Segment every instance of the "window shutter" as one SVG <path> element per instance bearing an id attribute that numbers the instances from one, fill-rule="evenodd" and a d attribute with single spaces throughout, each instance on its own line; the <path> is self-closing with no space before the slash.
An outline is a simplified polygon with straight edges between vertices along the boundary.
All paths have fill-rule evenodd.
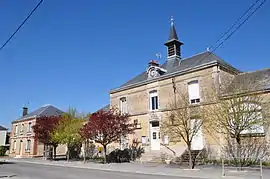
<path id="1" fill-rule="evenodd" d="M 199 91 L 199 85 L 198 81 L 194 81 L 190 83 L 189 82 L 188 87 L 189 99 L 192 100 L 192 99 L 196 99 L 200 98 Z"/>

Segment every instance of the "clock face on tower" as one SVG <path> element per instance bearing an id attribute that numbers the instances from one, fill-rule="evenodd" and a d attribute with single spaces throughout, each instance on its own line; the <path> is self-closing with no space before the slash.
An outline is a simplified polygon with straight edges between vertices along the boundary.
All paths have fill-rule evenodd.
<path id="1" fill-rule="evenodd" d="M 154 68 L 150 68 L 148 72 L 148 76 L 152 78 L 158 76 L 158 73 L 156 69 Z"/>

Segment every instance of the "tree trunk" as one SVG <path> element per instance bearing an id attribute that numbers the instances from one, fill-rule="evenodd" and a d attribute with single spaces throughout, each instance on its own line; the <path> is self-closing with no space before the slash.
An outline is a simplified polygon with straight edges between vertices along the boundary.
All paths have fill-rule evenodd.
<path id="1" fill-rule="evenodd" d="M 47 160 L 47 144 L 44 144 L 44 159 Z"/>
<path id="2" fill-rule="evenodd" d="M 237 161 L 239 168 L 239 170 L 242 170 L 242 166 L 241 155 L 241 140 L 239 135 L 237 138 L 236 136 L 237 146 Z"/>
<path id="3" fill-rule="evenodd" d="M 69 162 L 70 154 L 70 147 L 68 145 L 67 150 L 67 154 L 66 159 L 67 157 L 67 162 Z"/>
<path id="4" fill-rule="evenodd" d="M 56 157 L 56 151 L 57 145 L 54 145 L 53 148 L 54 149 L 53 154 L 54 152 L 53 158 L 55 161 Z"/>
<path id="5" fill-rule="evenodd" d="M 188 145 L 189 161 L 189 166 L 191 170 L 192 168 L 192 161 L 191 148 L 191 144 Z"/>
<path id="6" fill-rule="evenodd" d="M 104 156 L 105 154 L 104 159 L 104 164 L 108 163 L 107 162 L 107 148 L 106 147 L 108 146 L 104 145 L 103 144 L 104 152 Z"/>
<path id="7" fill-rule="evenodd" d="M 84 150 L 83 154 L 84 156 L 83 155 L 84 159 L 84 165 L 86 162 L 86 140 L 84 143 L 83 151 Z"/>

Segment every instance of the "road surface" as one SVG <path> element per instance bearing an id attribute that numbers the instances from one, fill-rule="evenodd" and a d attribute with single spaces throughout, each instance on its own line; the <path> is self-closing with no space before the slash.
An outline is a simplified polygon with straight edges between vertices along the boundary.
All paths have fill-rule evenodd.
<path id="1" fill-rule="evenodd" d="M 4 178 L 8 177 L 15 179 L 128 179 L 165 179 L 163 178 L 170 179 L 191 179 L 191 178 L 174 177 L 170 176 L 147 175 L 142 174 L 130 173 L 117 172 L 85 169 L 66 167 L 52 166 L 35 164 L 23 163 L 0 163 L 0 178 Z M 194 179 L 198 178 L 193 178 Z"/>

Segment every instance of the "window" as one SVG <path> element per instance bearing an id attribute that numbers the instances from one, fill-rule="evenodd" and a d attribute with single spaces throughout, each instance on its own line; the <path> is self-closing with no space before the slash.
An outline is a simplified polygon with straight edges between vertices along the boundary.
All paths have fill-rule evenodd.
<path id="1" fill-rule="evenodd" d="M 18 133 L 18 125 L 15 125 L 15 133 L 13 134 L 17 135 Z"/>
<path id="2" fill-rule="evenodd" d="M 159 127 L 159 121 L 153 121 L 152 123 L 152 127 Z"/>
<path id="3" fill-rule="evenodd" d="M 157 139 L 156 132 L 153 132 L 153 139 Z"/>
<path id="4" fill-rule="evenodd" d="M 24 130 L 24 124 L 21 124 L 20 132 L 21 134 Z"/>
<path id="5" fill-rule="evenodd" d="M 191 81 L 193 82 L 188 83 L 188 89 L 189 99 L 191 104 L 196 104 L 200 102 L 199 86 L 199 84 L 197 80 L 195 81 Z"/>
<path id="6" fill-rule="evenodd" d="M 126 97 L 122 97 L 121 99 L 120 97 L 120 110 L 122 114 L 124 114 L 128 112 L 127 109 L 127 102 Z"/>
<path id="7" fill-rule="evenodd" d="M 256 104 L 250 103 L 245 103 L 241 104 L 238 104 L 234 107 L 231 108 L 229 112 L 231 113 L 230 118 L 231 123 L 230 125 L 242 128 L 242 127 L 246 130 L 242 130 L 240 134 L 246 135 L 247 134 L 264 134 L 264 132 L 263 119 L 261 106 Z M 234 119 L 238 118 L 237 119 L 237 120 Z M 234 122 L 237 121 L 239 122 Z"/>
<path id="8" fill-rule="evenodd" d="M 32 128 L 32 123 L 30 121 L 28 124 L 28 132 L 31 132 Z"/>
<path id="9" fill-rule="evenodd" d="M 133 121 L 135 129 L 140 129 L 141 127 L 141 125 L 138 121 L 138 119 L 136 119 Z"/>
<path id="10" fill-rule="evenodd" d="M 26 149 L 25 147 L 26 152 L 30 152 L 31 140 L 27 140 L 26 147 Z"/>
<path id="11" fill-rule="evenodd" d="M 13 145 L 13 151 L 16 151 L 16 140 L 14 140 Z"/>
<path id="12" fill-rule="evenodd" d="M 159 108 L 158 103 L 158 95 L 156 90 L 152 91 L 150 93 L 150 110 L 157 110 Z"/>

